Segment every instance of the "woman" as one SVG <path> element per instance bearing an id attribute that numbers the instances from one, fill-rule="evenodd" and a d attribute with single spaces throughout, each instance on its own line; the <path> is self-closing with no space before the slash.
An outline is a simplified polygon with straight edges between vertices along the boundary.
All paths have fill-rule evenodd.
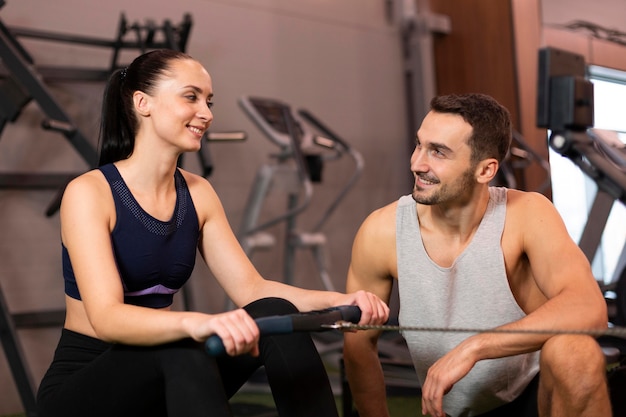
<path id="1" fill-rule="evenodd" d="M 245 255 L 230 228 L 217 194 L 205 179 L 176 167 L 180 154 L 200 150 L 202 137 L 212 122 L 212 81 L 204 67 L 185 53 L 161 49 L 137 57 L 129 67 L 113 74 L 105 90 L 100 134 L 101 148 L 99 167 L 75 179 L 67 187 L 61 205 L 61 230 L 66 299 L 66 321 L 53 361 L 37 392 L 40 416 L 230 416 L 228 400 L 260 365 L 265 367 L 280 416 L 337 416 L 337 412 L 324 368 L 309 335 L 298 334 L 261 338 L 253 317 L 319 309 L 340 305 L 358 305 L 362 311 L 361 323 L 382 324 L 388 317 L 388 307 L 370 292 L 348 294 L 305 290 L 262 278 Z M 193 270 L 197 248 L 234 304 L 246 307 L 215 315 L 170 309 L 173 295 L 185 282 Z M 216 359 L 204 353 L 202 342 L 215 333 L 222 338 L 228 356 Z"/>

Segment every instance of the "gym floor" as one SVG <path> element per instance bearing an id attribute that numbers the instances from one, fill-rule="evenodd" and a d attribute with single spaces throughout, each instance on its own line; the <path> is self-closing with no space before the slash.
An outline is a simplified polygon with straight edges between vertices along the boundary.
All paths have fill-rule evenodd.
<path id="1" fill-rule="evenodd" d="M 231 400 L 233 407 L 234 417 L 277 417 L 270 394 L 243 394 L 238 394 Z M 389 396 L 387 401 L 391 417 L 422 417 L 421 411 L 420 396 Z M 343 416 L 341 398 L 336 396 L 337 406 L 340 417 L 353 417 L 351 416 Z M 6 416 L 9 417 L 26 417 L 24 416 Z"/>
<path id="2" fill-rule="evenodd" d="M 414 383 L 415 375 L 411 367 L 397 363 L 391 362 L 384 364 L 385 378 L 388 383 L 387 390 L 387 400 L 391 417 L 421 417 L 421 403 L 419 393 L 419 388 L 416 388 Z M 231 400 L 234 417 L 277 417 L 272 397 L 265 379 L 264 373 L 261 369 L 250 380 Z M 325 350 L 323 344 L 317 346 L 322 355 L 333 390 L 340 417 L 353 417 L 357 414 L 343 415 L 343 403 L 341 373 L 340 369 L 341 355 L 337 350 Z"/>

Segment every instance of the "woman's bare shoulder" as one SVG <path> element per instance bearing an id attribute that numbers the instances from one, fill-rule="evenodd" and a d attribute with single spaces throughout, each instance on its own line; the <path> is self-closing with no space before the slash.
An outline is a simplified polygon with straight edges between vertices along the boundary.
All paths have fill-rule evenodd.
<path id="1" fill-rule="evenodd" d="M 110 193 L 110 188 L 104 176 L 101 171 L 97 169 L 93 169 L 71 180 L 66 187 L 63 198 L 64 200 L 77 198 L 88 199 L 98 199 L 103 198 Z"/>

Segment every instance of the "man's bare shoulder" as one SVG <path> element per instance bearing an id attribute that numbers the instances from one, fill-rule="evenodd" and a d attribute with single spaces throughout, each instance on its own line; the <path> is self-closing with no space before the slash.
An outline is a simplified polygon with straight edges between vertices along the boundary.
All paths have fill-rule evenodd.
<path id="1" fill-rule="evenodd" d="M 397 277 L 397 271 L 395 249 L 395 233 L 396 229 L 395 214 L 397 202 L 393 202 L 370 213 L 360 227 L 353 244 L 351 262 L 348 277 L 348 285 L 349 291 L 360 289 L 366 289 L 375 293 L 384 299 L 388 298 L 389 284 L 388 277 Z"/>
<path id="2" fill-rule="evenodd" d="M 524 236 L 551 235 L 551 239 L 563 235 L 566 231 L 562 218 L 551 201 L 542 194 L 535 192 L 531 192 L 509 189 L 507 193 L 507 208 L 506 223 L 507 227 L 505 231 L 513 232 L 521 237 Z"/>
<path id="3" fill-rule="evenodd" d="M 547 199 L 544 195 L 537 192 L 520 190 L 511 188 L 507 188 L 507 200 L 525 199 L 532 200 L 534 199 L 547 200 Z"/>
<path id="4" fill-rule="evenodd" d="M 372 232 L 393 231 L 395 237 L 395 227 L 396 211 L 398 202 L 396 201 L 375 210 L 369 214 L 363 223 L 361 229 Z"/>
<path id="5" fill-rule="evenodd" d="M 526 212 L 528 214 L 534 214 L 538 211 L 543 211 L 547 210 L 551 211 L 556 210 L 550 200 L 542 194 L 535 192 L 524 191 L 513 189 L 507 189 L 507 209 L 522 213 Z"/>

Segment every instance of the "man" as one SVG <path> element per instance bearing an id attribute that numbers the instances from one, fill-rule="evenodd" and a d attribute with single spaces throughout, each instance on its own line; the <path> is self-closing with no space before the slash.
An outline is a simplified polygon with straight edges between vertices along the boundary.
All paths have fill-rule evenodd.
<path id="1" fill-rule="evenodd" d="M 569 236 L 559 215 L 549 200 L 539 194 L 489 186 L 510 146 L 511 127 L 509 112 L 489 96 L 477 94 L 436 97 L 416 136 L 416 147 L 411 157 L 414 186 L 412 194 L 373 212 L 363 223 L 355 238 L 347 281 L 348 292 L 365 289 L 388 301 L 396 279 L 400 298 L 399 324 L 406 326 L 524 330 L 561 330 L 560 334 L 504 333 L 404 332 L 422 388 L 422 413 L 434 416 L 586 416 L 595 417 L 611 415 L 602 350 L 591 336 L 566 334 L 566 330 L 606 328 L 607 322 L 606 305 L 586 258 Z M 377 352 L 378 331 L 362 331 L 345 334 L 344 358 L 351 388 L 360 417 L 388 416 L 383 376 Z"/>

